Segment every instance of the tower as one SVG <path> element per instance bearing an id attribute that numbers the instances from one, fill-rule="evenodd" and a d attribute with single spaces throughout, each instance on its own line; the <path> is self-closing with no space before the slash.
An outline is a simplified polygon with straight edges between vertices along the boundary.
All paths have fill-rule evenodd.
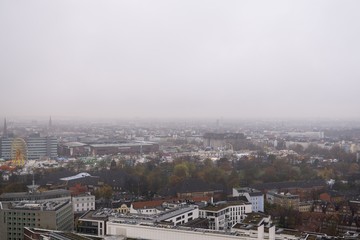
<path id="1" fill-rule="evenodd" d="M 52 127 L 52 120 L 50 115 L 49 122 L 49 129 L 53 128 Z"/>
<path id="2" fill-rule="evenodd" d="M 5 117 L 4 119 L 4 123 L 3 134 L 3 138 L 7 138 L 8 137 L 7 130 L 7 122 Z"/>
<path id="3" fill-rule="evenodd" d="M 48 126 L 47 132 L 47 136 L 51 136 L 52 134 L 52 119 L 50 115 Z"/>

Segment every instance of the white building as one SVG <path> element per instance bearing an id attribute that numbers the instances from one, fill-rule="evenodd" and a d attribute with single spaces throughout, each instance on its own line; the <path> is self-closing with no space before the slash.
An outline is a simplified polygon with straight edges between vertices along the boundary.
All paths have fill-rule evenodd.
<path id="1" fill-rule="evenodd" d="M 95 210 L 95 196 L 94 196 L 89 193 L 87 194 L 85 194 L 74 196 L 72 198 L 73 209 L 74 213 L 86 212 L 87 211 L 91 210 Z"/>
<path id="2" fill-rule="evenodd" d="M 233 197 L 244 196 L 245 196 L 247 200 L 251 203 L 253 212 L 264 212 L 264 194 L 260 191 L 255 189 L 249 188 L 233 188 Z"/>
<path id="3" fill-rule="evenodd" d="M 188 240 L 276 240 L 299 240 L 301 238 L 293 234 L 283 233 L 275 233 L 275 226 L 265 227 L 264 225 L 256 226 L 256 230 L 244 230 L 232 229 L 231 234 L 207 229 L 195 229 L 188 227 L 169 227 L 165 225 L 156 225 L 158 226 L 142 224 L 121 223 L 116 221 L 109 221 L 107 224 L 107 234 L 111 236 L 120 236 L 133 239 L 163 240 L 175 239 Z"/>
<path id="4" fill-rule="evenodd" d="M 247 213 L 252 213 L 252 207 L 250 203 L 242 202 L 228 202 L 228 203 L 209 205 L 199 210 L 199 218 L 207 218 L 209 221 L 209 228 L 215 230 L 223 230 L 230 229 L 234 224 L 239 223 L 245 218 Z"/>

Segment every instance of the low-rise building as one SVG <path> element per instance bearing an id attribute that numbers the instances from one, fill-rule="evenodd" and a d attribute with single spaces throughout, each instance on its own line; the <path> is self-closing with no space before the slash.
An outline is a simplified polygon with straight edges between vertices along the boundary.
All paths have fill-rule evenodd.
<path id="1" fill-rule="evenodd" d="M 299 212 L 311 212 L 313 206 L 313 202 L 300 202 L 299 205 Z"/>
<path id="2" fill-rule="evenodd" d="M 251 188 L 245 187 L 247 188 L 233 188 L 233 192 L 232 196 L 235 197 L 241 196 L 245 196 L 248 201 L 252 204 L 252 212 L 264 212 L 264 195 L 261 191 Z"/>
<path id="3" fill-rule="evenodd" d="M 72 197 L 72 199 L 73 209 L 74 213 L 78 213 L 85 212 L 89 210 L 95 210 L 95 196 L 91 195 L 90 193 L 86 193 L 86 194 L 77 195 Z"/>
<path id="4" fill-rule="evenodd" d="M 266 195 L 266 200 L 271 204 L 276 204 L 283 207 L 290 208 L 297 210 L 299 209 L 299 206 L 300 200 L 298 195 L 294 195 L 289 193 L 278 193 L 273 191 L 269 191 Z"/>

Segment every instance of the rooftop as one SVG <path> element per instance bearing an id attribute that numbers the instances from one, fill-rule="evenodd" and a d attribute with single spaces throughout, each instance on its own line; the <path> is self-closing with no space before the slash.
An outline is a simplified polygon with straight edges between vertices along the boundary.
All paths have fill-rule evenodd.
<path id="1" fill-rule="evenodd" d="M 241 201 L 237 201 L 235 202 L 228 202 L 219 204 L 209 205 L 201 209 L 201 210 L 214 211 L 219 211 L 228 207 L 240 205 L 251 205 L 251 203 Z"/>
<path id="2" fill-rule="evenodd" d="M 3 208 L 3 209 L 22 210 L 32 210 L 51 211 L 55 211 L 62 207 L 63 206 L 69 203 L 69 201 L 56 201 L 58 202 L 52 201 L 22 201 L 20 202 L 12 202 L 4 203 L 2 204 Z"/>
<path id="3" fill-rule="evenodd" d="M 80 173 L 76 175 L 68 177 L 62 178 L 60 178 L 60 180 L 67 181 L 75 180 L 78 179 L 91 176 L 89 173 L 83 172 L 84 173 Z"/>
<path id="4" fill-rule="evenodd" d="M 40 196 L 44 198 L 49 197 L 59 197 L 59 195 L 64 196 L 70 196 L 70 191 L 63 189 L 55 189 L 57 190 L 52 190 L 41 192 L 36 192 L 32 193 L 26 192 L 18 192 L 8 193 L 4 193 L 0 195 L 0 200 L 3 201 L 4 201 L 15 198 L 24 198 L 38 197 Z"/>

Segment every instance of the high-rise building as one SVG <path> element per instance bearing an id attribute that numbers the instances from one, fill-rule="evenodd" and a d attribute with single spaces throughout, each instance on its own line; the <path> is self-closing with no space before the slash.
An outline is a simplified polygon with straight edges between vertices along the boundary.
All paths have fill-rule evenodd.
<path id="1" fill-rule="evenodd" d="M 47 157 L 52 159 L 57 158 L 58 154 L 57 153 L 57 138 L 52 136 L 40 137 L 42 136 L 38 135 L 33 135 L 23 139 L 26 144 L 26 151 L 24 154 L 26 155 L 26 159 L 39 159 L 43 157 Z M 1 155 L 0 157 L 6 160 L 12 160 L 12 151 L 13 144 L 15 139 L 20 139 L 18 138 L 1 138 L 1 145 L 0 150 Z"/>
<path id="2" fill-rule="evenodd" d="M 32 227 L 49 229 L 54 230 L 73 231 L 73 216 L 72 205 L 70 201 L 22 201 L 20 202 L 4 202 L 0 203 L 0 219 L 2 219 L 0 226 L 0 233 L 1 239 L 14 240 L 23 240 L 24 231 L 24 227 Z"/>

